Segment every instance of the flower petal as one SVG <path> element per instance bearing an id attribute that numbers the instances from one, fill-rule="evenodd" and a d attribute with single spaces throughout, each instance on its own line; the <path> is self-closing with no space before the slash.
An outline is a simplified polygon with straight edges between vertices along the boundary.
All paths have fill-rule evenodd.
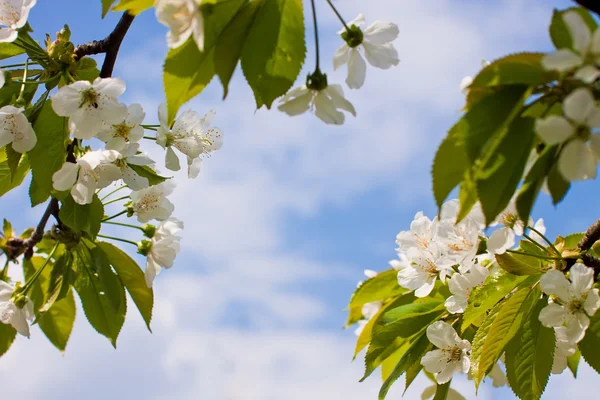
<path id="1" fill-rule="evenodd" d="M 537 119 L 535 125 L 536 132 L 544 143 L 550 145 L 560 144 L 575 134 L 575 128 L 565 118 L 558 116 L 550 116 L 544 119 Z"/>
<path id="2" fill-rule="evenodd" d="M 306 90 L 294 97 L 286 101 L 282 99 L 283 103 L 278 106 L 278 109 L 283 112 L 284 112 L 290 116 L 295 116 L 303 113 L 309 110 L 313 95 L 307 88 Z"/>
<path id="3" fill-rule="evenodd" d="M 429 326 L 426 331 L 427 338 L 432 344 L 441 349 L 449 349 L 454 346 L 461 342 L 460 338 L 453 327 L 449 324 L 445 322 L 441 321 L 437 321 Z"/>
<path id="4" fill-rule="evenodd" d="M 344 110 L 350 112 L 354 116 L 356 116 L 356 111 L 353 105 L 349 101 L 345 99 L 342 87 L 338 84 L 328 85 L 327 89 L 325 89 L 333 101 L 336 108 Z"/>
<path id="5" fill-rule="evenodd" d="M 584 303 L 584 308 L 586 312 L 590 317 L 594 316 L 596 312 L 600 306 L 600 300 L 599 289 L 595 288 L 588 292 L 586 299 Z"/>
<path id="6" fill-rule="evenodd" d="M 332 124 L 339 125 L 343 124 L 345 117 L 343 113 L 337 110 L 333 100 L 327 96 L 326 91 L 327 89 L 322 90 L 324 91 L 319 92 L 315 98 L 314 102 L 315 108 L 315 115 L 323 121 L 328 124 Z"/>
<path id="7" fill-rule="evenodd" d="M 570 288 L 571 284 L 570 283 L 562 272 L 554 269 L 552 269 L 543 275 L 540 280 L 540 287 L 545 294 L 557 296 L 561 301 L 567 302 L 571 299 Z"/>
<path id="8" fill-rule="evenodd" d="M 542 324 L 547 327 L 561 327 L 567 318 L 568 314 L 566 309 L 554 303 L 550 303 L 549 305 L 542 309 L 539 315 L 539 319 Z"/>
<path id="9" fill-rule="evenodd" d="M 388 43 L 393 41 L 398 38 L 399 33 L 399 29 L 397 25 L 388 21 L 384 21 L 376 20 L 363 31 L 364 39 L 376 45 L 380 45 Z"/>
<path id="10" fill-rule="evenodd" d="M 438 373 L 444 368 L 448 361 L 446 353 L 442 350 L 437 349 L 432 351 L 427 352 L 421 359 L 421 364 L 427 372 L 434 373 Z"/>
<path id="11" fill-rule="evenodd" d="M 348 65 L 348 75 L 346 81 L 347 84 L 350 89 L 358 89 L 362 87 L 365 81 L 366 75 L 366 63 L 356 48 L 350 50 Z"/>
<path id="12" fill-rule="evenodd" d="M 562 15 L 563 19 L 570 33 L 573 45 L 573 48 L 581 54 L 584 54 L 587 50 L 591 40 L 591 33 L 589 28 L 579 13 L 575 11 L 570 11 Z"/>
<path id="13" fill-rule="evenodd" d="M 63 191 L 71 189 L 75 183 L 77 179 L 77 174 L 79 169 L 79 165 L 74 163 L 66 162 L 58 171 L 54 173 L 52 177 L 53 185 L 54 189 L 58 191 Z"/>
<path id="14" fill-rule="evenodd" d="M 490 236 L 488 240 L 487 245 L 488 251 L 494 254 L 502 254 L 515 245 L 515 233 L 511 229 L 506 227 L 502 227 L 493 232 Z"/>
<path id="15" fill-rule="evenodd" d="M 548 54 L 543 57 L 541 61 L 541 65 L 547 70 L 552 70 L 560 72 L 566 72 L 571 70 L 583 64 L 583 59 L 572 51 L 568 49 L 560 49 L 555 52 Z"/>
<path id="16" fill-rule="evenodd" d="M 559 157 L 558 163 L 558 167 L 563 177 L 570 181 L 593 179 L 596 177 L 596 172 L 598 161 L 596 156 L 583 140 L 576 138 L 567 143 L 564 147 Z"/>
<path id="17" fill-rule="evenodd" d="M 594 98 L 591 92 L 585 88 L 580 88 L 575 90 L 565 98 L 563 105 L 563 109 L 566 117 L 580 126 L 586 124 L 588 116 L 596 107 Z"/>
<path id="18" fill-rule="evenodd" d="M 165 165 L 167 169 L 174 171 L 178 171 L 180 168 L 180 164 L 178 156 L 175 153 L 172 147 L 168 146 L 166 153 Z"/>
<path id="19" fill-rule="evenodd" d="M 594 281 L 594 270 L 585 266 L 584 264 L 580 263 L 576 263 L 570 270 L 570 279 L 571 283 L 570 288 L 570 292 L 573 297 L 580 299 L 591 289 Z"/>
<path id="20" fill-rule="evenodd" d="M 333 60 L 333 64 L 334 70 L 336 70 L 343 65 L 347 63 L 348 63 L 350 53 L 350 49 L 348 45 L 345 43 L 343 43 L 334 55 Z"/>
<path id="21" fill-rule="evenodd" d="M 597 80 L 600 75 L 600 70 L 596 66 L 590 65 L 586 65 L 577 70 L 577 71 L 574 75 L 575 78 L 578 79 L 587 84 L 590 84 Z"/>
<path id="22" fill-rule="evenodd" d="M 370 64 L 374 66 L 381 69 L 387 69 L 400 63 L 397 51 L 391 43 L 380 45 L 375 45 L 366 41 L 362 43 L 365 50 L 365 55 Z"/>

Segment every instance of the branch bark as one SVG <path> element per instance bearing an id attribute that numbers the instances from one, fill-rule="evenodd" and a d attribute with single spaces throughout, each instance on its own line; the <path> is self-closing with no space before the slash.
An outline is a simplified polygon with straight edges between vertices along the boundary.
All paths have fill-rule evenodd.
<path id="1" fill-rule="evenodd" d="M 585 8 L 600 15 L 600 3 L 596 0 L 575 0 L 576 3 Z"/>
<path id="2" fill-rule="evenodd" d="M 106 53 L 100 74 L 100 78 L 107 78 L 112 76 L 114 67 L 121 44 L 135 17 L 125 12 L 118 23 L 113 30 L 105 39 L 98 41 L 94 41 L 80 45 L 74 51 L 76 58 L 80 58 L 87 55 Z M 58 216 L 59 208 L 59 199 L 52 197 L 44 213 L 32 235 L 28 239 L 21 241 L 26 257 L 31 257 L 33 253 L 33 247 L 42 239 L 46 226 L 51 215 L 61 224 Z M 76 161 L 74 150 L 78 143 L 78 139 L 74 139 L 67 148 L 67 156 L 66 161 L 75 163 Z"/>

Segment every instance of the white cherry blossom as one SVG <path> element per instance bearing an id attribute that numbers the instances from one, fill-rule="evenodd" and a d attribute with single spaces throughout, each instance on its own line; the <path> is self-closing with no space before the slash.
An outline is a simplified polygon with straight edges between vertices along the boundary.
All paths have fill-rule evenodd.
<path id="1" fill-rule="evenodd" d="M 144 137 L 144 129 L 140 126 L 146 116 L 140 104 L 132 104 L 127 109 L 127 113 L 122 121 L 116 124 L 113 124 L 105 128 L 97 134 L 98 139 L 99 139 L 106 143 L 106 149 L 120 151 L 125 148 L 128 143 L 137 143 Z"/>
<path id="2" fill-rule="evenodd" d="M 600 63 L 600 28 L 592 32 L 579 13 L 575 11 L 570 11 L 563 14 L 562 19 L 566 25 L 572 39 L 573 49 L 564 48 L 543 57 L 541 64 L 546 69 L 561 72 L 568 72 L 576 69 L 574 77 L 588 84 L 595 81 L 600 75 L 600 70 L 597 68 Z"/>
<path id="3" fill-rule="evenodd" d="M 170 218 L 160 223 L 151 241 L 151 246 L 147 256 L 147 262 L 145 272 L 146 285 L 151 288 L 155 278 L 160 272 L 162 268 L 171 268 L 177 255 L 180 250 L 180 237 L 176 235 L 183 229 L 183 223 L 175 218 Z"/>
<path id="4" fill-rule="evenodd" d="M 563 103 L 563 110 L 564 116 L 557 116 L 553 115 L 536 121 L 536 131 L 543 142 L 549 145 L 564 144 L 558 160 L 558 169 L 565 178 L 570 181 L 592 179 L 596 177 L 596 171 L 600 154 L 600 133 L 590 133 L 600 127 L 600 110 L 591 92 L 586 88 L 580 88 L 575 90 L 566 97 Z"/>
<path id="5" fill-rule="evenodd" d="M 392 268 L 396 270 L 400 270 L 410 266 L 410 261 L 404 252 L 398 252 L 398 259 L 390 260 L 388 263 Z"/>
<path id="6" fill-rule="evenodd" d="M 157 143 L 164 148 L 166 148 L 166 167 L 173 171 L 178 171 L 180 167 L 179 159 L 173 149 L 174 147 L 187 157 L 188 171 L 188 178 L 196 178 L 200 170 L 201 162 L 200 156 L 207 156 L 211 153 L 221 148 L 223 144 L 222 133 L 218 128 L 210 128 L 215 115 L 215 110 L 210 110 L 202 119 L 196 112 L 189 110 L 185 112 L 176 120 L 171 130 L 168 124 L 166 104 L 161 104 L 158 111 L 159 115 L 160 126 L 157 132 Z"/>
<path id="7" fill-rule="evenodd" d="M 430 294 L 434 287 L 438 277 L 443 282 L 451 270 L 452 263 L 450 263 L 443 256 L 440 250 L 441 246 L 433 242 L 425 252 L 415 247 L 410 248 L 407 252 L 407 256 L 411 261 L 411 265 L 399 271 L 397 276 L 399 285 L 410 290 L 415 290 L 415 297 L 425 297 Z"/>
<path id="8" fill-rule="evenodd" d="M 568 280 L 562 272 L 554 269 L 545 273 L 540 280 L 540 286 L 543 292 L 553 296 L 553 301 L 540 312 L 539 319 L 544 326 L 551 327 L 566 326 L 566 337 L 569 342 L 576 343 L 583 339 L 590 322 L 589 317 L 593 316 L 600 307 L 600 298 L 598 288 L 592 288 L 594 281 L 594 270 L 580 263 L 576 263 L 570 270 L 570 279 Z"/>
<path id="9" fill-rule="evenodd" d="M 167 196 L 171 194 L 176 186 L 169 180 L 160 184 L 148 187 L 131 193 L 132 205 L 132 212 L 136 215 L 139 222 L 145 223 L 153 219 L 161 221 L 168 219 L 174 211 L 174 205 L 168 200 Z"/>
<path id="10" fill-rule="evenodd" d="M 576 343 L 570 341 L 567 335 L 567 328 L 563 326 L 559 327 L 554 327 L 555 332 L 556 340 L 553 364 L 551 369 L 552 374 L 559 374 L 563 372 L 567 366 L 567 358 L 575 354 L 577 347 Z"/>
<path id="11" fill-rule="evenodd" d="M 425 354 L 421 359 L 421 363 L 426 371 L 432 373 L 439 384 L 443 384 L 452 379 L 453 375 L 460 372 L 465 373 L 469 371 L 471 363 L 469 355 L 471 348 L 470 342 L 460 338 L 453 327 L 447 323 L 442 321 L 437 321 L 428 327 L 426 333 L 427 337 L 432 344 L 438 348 Z"/>
<path id="12" fill-rule="evenodd" d="M 120 150 L 118 157 L 115 163 L 119 168 L 121 172 L 121 176 L 125 184 L 132 190 L 140 190 L 149 186 L 149 182 L 147 178 L 141 176 L 132 169 L 130 165 L 141 166 L 148 166 L 154 164 L 154 161 L 147 154 L 139 153 L 139 143 L 130 143 L 125 145 L 125 147 Z"/>
<path id="13" fill-rule="evenodd" d="M 369 63 L 376 68 L 386 69 L 399 64 L 398 54 L 392 43 L 398 36 L 399 30 L 397 25 L 390 22 L 377 20 L 362 31 L 363 37 L 362 43 L 354 47 L 350 47 L 348 43 L 344 42 L 334 55 L 333 62 L 334 70 L 347 63 L 348 67 L 348 73 L 346 81 L 349 88 L 354 89 L 358 89 L 363 86 L 366 76 L 366 63 L 363 58 L 363 54 Z M 357 18 L 347 24 L 350 27 L 354 26 L 359 27 L 365 23 L 364 15 L 361 13 Z M 337 33 L 342 34 L 347 30 L 344 29 Z"/>
<path id="14" fill-rule="evenodd" d="M 91 204 L 96 190 L 107 186 L 111 183 L 121 178 L 121 173 L 120 168 L 113 164 L 117 159 L 119 152 L 108 150 L 99 150 L 97 151 L 89 152 L 78 159 L 76 163 L 66 162 L 52 177 L 54 190 L 63 191 L 70 190 L 72 196 L 74 201 L 79 204 Z"/>
<path id="15" fill-rule="evenodd" d="M 439 222 L 436 217 L 433 221 L 423 214 L 423 212 L 418 212 L 415 215 L 410 225 L 410 231 L 402 231 L 397 234 L 396 242 L 400 250 L 406 252 L 411 248 L 416 248 L 422 250 L 428 249 L 431 244 L 435 242 L 436 238 L 437 228 Z"/>
<path id="16" fill-rule="evenodd" d="M 445 305 L 448 311 L 453 314 L 459 313 L 463 313 L 467 306 L 470 293 L 472 289 L 483 284 L 489 273 L 488 269 L 478 265 L 473 265 L 467 273 L 461 274 L 455 274 L 449 279 L 448 284 L 449 290 L 453 295 L 447 298 Z"/>
<path id="17" fill-rule="evenodd" d="M 356 111 L 353 105 L 349 101 L 345 99 L 342 87 L 338 84 L 329 85 L 324 89 L 320 90 L 310 89 L 305 85 L 293 89 L 284 96 L 281 100 L 278 109 L 283 112 L 291 116 L 299 115 L 309 110 L 314 111 L 314 114 L 324 122 L 328 124 L 340 125 L 344 123 L 345 119 L 345 115 L 340 110 L 347 111 L 356 117 Z"/>
<path id="18" fill-rule="evenodd" d="M 23 153 L 32 150 L 35 146 L 37 142 L 37 137 L 31 124 L 23 112 L 23 108 L 19 108 L 8 105 L 0 108 L 0 148 L 12 142 L 12 147 L 16 152 Z"/>
<path id="19" fill-rule="evenodd" d="M 92 83 L 85 81 L 78 81 L 59 89 L 57 93 L 51 96 L 53 108 L 57 115 L 71 118 L 69 123 L 72 136 L 81 139 L 90 139 L 105 129 L 106 125 L 110 125 L 122 123 L 127 113 L 127 106 L 118 102 L 118 97 L 124 93 L 126 87 L 123 81 L 117 78 L 98 78 Z"/>
<path id="20" fill-rule="evenodd" d="M 34 320 L 34 316 L 33 303 L 26 297 L 22 298 L 21 302 L 17 301 L 20 306 L 16 305 L 11 298 L 13 295 L 15 288 L 6 282 L 0 280 L 0 322 L 11 325 L 22 335 L 28 337 L 30 336 L 29 322 Z"/>
<path id="21" fill-rule="evenodd" d="M 22 28 L 26 25 L 30 10 L 36 5 L 37 0 L 4 0 L 0 5 L 0 42 L 12 42 L 16 40 L 18 36 L 18 29 Z"/>
<path id="22" fill-rule="evenodd" d="M 176 48 L 183 44 L 188 38 L 192 37 L 200 50 L 203 50 L 204 44 L 204 24 L 202 14 L 199 7 L 199 1 L 195 0 L 155 0 L 156 17 L 158 21 L 169 28 L 170 30 L 167 34 L 167 43 L 170 48 Z"/>

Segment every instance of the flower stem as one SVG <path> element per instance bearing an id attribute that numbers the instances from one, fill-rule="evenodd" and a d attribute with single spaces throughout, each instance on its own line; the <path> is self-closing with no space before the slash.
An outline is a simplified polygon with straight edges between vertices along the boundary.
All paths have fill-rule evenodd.
<path id="1" fill-rule="evenodd" d="M 130 224 L 123 223 L 117 222 L 108 221 L 104 221 L 104 223 L 121 226 L 133 228 L 143 231 L 144 230 L 143 227 Z"/>
<path id="2" fill-rule="evenodd" d="M 139 243 L 125 239 L 115 237 L 99 234 L 96 236 L 101 238 L 113 240 L 131 244 L 136 246 L 137 248 L 138 244 Z"/>
<path id="3" fill-rule="evenodd" d="M 144 136 L 142 137 L 145 139 L 156 141 L 156 137 Z"/>
<path id="4" fill-rule="evenodd" d="M 113 199 L 105 203 L 103 203 L 104 205 L 105 206 L 110 204 L 116 202 L 127 199 L 129 199 L 129 195 L 114 199 Z"/>
<path id="5" fill-rule="evenodd" d="M 316 13 L 315 0 L 311 0 L 314 31 L 315 40 L 316 64 L 315 71 L 319 71 L 320 69 L 320 60 L 319 41 L 318 28 L 317 17 Z"/>
<path id="6" fill-rule="evenodd" d="M 127 187 L 127 185 L 124 185 L 114 190 L 103 197 L 99 200 L 103 201 L 107 198 L 114 194 L 115 193 Z"/>
<path id="7" fill-rule="evenodd" d="M 546 247 L 545 247 L 536 241 L 528 235 L 524 233 L 523 236 L 524 237 L 533 244 L 535 245 L 539 248 L 546 252 L 547 251 Z"/>
<path id="8" fill-rule="evenodd" d="M 558 257 L 544 256 L 532 254 L 520 251 L 514 250 L 509 250 L 511 249 L 505 251 L 507 252 L 536 258 L 552 260 L 563 260 L 563 258 L 562 257 Z"/>
<path id="9" fill-rule="evenodd" d="M 52 250 L 46 259 L 44 263 L 39 269 L 35 271 L 34 275 L 26 282 L 25 286 L 21 289 L 20 293 L 24 295 L 25 295 L 32 285 L 37 279 L 41 274 L 50 261 L 58 247 L 60 243 L 61 242 L 57 242 Z"/>
<path id="10" fill-rule="evenodd" d="M 153 124 L 141 124 L 140 126 L 145 129 L 150 129 L 155 130 L 152 128 L 159 128 L 160 126 L 161 125 Z"/>
<path id="11" fill-rule="evenodd" d="M 20 90 L 19 95 L 16 101 L 18 103 L 20 103 L 24 102 L 24 94 L 26 86 L 25 82 L 27 81 L 29 63 L 29 59 L 27 59 L 25 63 L 22 82 L 21 81 L 21 86 Z"/>
<path id="12" fill-rule="evenodd" d="M 347 25 L 345 21 L 339 12 L 330 0 L 326 0 L 336 15 L 343 25 L 347 32 L 348 30 L 349 32 L 349 28 Z"/>
<path id="13" fill-rule="evenodd" d="M 128 210 L 124 210 L 112 216 L 106 218 L 101 221 L 102 222 L 106 222 L 113 219 L 118 217 L 128 212 L 126 211 Z"/>
<path id="14" fill-rule="evenodd" d="M 528 226 L 527 228 L 534 232 L 542 238 L 554 251 L 557 255 L 560 255 L 561 254 L 552 242 L 544 235 L 539 231 L 533 227 Z"/>
<path id="15" fill-rule="evenodd" d="M 0 69 L 12 68 L 17 67 L 22 67 L 26 65 L 27 63 L 20 63 L 16 64 L 12 64 L 8 65 L 0 66 Z M 35 65 L 39 65 L 37 62 L 33 61 L 32 60 L 29 64 Z"/>

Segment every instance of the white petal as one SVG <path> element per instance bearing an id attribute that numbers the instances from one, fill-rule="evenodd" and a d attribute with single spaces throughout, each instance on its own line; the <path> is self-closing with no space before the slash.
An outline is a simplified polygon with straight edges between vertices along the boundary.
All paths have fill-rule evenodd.
<path id="1" fill-rule="evenodd" d="M 339 125 L 343 124 L 345 117 L 343 113 L 337 110 L 334 104 L 333 100 L 326 95 L 325 89 L 317 94 L 314 101 L 315 109 L 315 115 L 323 121 L 328 124 L 332 124 Z"/>
<path id="2" fill-rule="evenodd" d="M 551 53 L 544 56 L 541 61 L 541 65 L 547 70 L 554 70 L 560 72 L 566 72 L 571 70 L 583 64 L 583 59 L 578 55 L 567 49 L 558 49 L 555 53 Z"/>
<path id="3" fill-rule="evenodd" d="M 589 28 L 579 13 L 575 11 L 569 11 L 563 15 L 563 20 L 567 26 L 570 33 L 573 44 L 573 48 L 581 54 L 584 54 L 587 50 L 591 40 L 591 33 Z"/>
<path id="4" fill-rule="evenodd" d="M 544 119 L 537 119 L 536 121 L 535 128 L 536 132 L 543 142 L 549 145 L 553 145 L 562 143 L 575 134 L 575 127 L 570 124 L 565 118 L 558 116 L 550 116 Z"/>
<path id="5" fill-rule="evenodd" d="M 166 168 L 173 171 L 178 171 L 180 168 L 180 164 L 178 156 L 175 153 L 172 147 L 168 147 L 166 153 L 166 161 L 165 159 L 166 164 Z"/>
<path id="6" fill-rule="evenodd" d="M 333 60 L 333 65 L 335 71 L 337 69 L 348 62 L 350 50 L 349 46 L 345 43 L 343 43 L 334 55 Z"/>
<path id="7" fill-rule="evenodd" d="M 590 147 L 594 152 L 596 156 L 596 157 L 600 159 L 600 133 L 596 133 L 591 135 L 590 140 Z"/>
<path id="8" fill-rule="evenodd" d="M 452 314 L 463 313 L 467 306 L 468 306 L 468 302 L 467 298 L 460 295 L 454 295 L 447 298 L 445 302 L 445 306 L 448 311 Z"/>
<path id="9" fill-rule="evenodd" d="M 594 269 L 587 267 L 581 263 L 576 263 L 570 270 L 570 282 L 571 280 L 570 291 L 571 295 L 580 300 L 586 292 L 587 293 L 592 287 L 594 280 Z"/>
<path id="10" fill-rule="evenodd" d="M 441 349 L 449 349 L 453 346 L 457 345 L 461 340 L 453 327 L 447 323 L 442 321 L 437 321 L 429 326 L 426 331 L 427 338 L 432 344 Z"/>
<path id="11" fill-rule="evenodd" d="M 422 286 L 415 290 L 415 293 L 414 293 L 416 297 L 421 298 L 428 296 L 432 291 L 435 285 L 436 277 L 437 276 L 432 276 L 434 277 L 429 277 Z M 443 283 L 443 279 L 441 275 L 440 279 Z"/>
<path id="12" fill-rule="evenodd" d="M 581 68 L 577 70 L 577 71 L 574 75 L 575 78 L 578 79 L 587 84 L 590 84 L 597 80 L 600 75 L 600 70 L 596 66 L 590 65 L 586 65 Z"/>
<path id="13" fill-rule="evenodd" d="M 438 384 L 442 384 L 446 383 L 451 380 L 454 374 L 459 372 L 462 366 L 460 362 L 451 361 L 450 360 L 440 373 L 435 376 L 436 380 Z M 469 364 L 470 366 L 470 361 Z"/>
<path id="14" fill-rule="evenodd" d="M 356 111 L 353 105 L 349 101 L 345 99 L 342 87 L 338 84 L 329 85 L 325 90 L 331 97 L 336 108 L 344 110 L 350 112 L 354 116 L 356 116 Z"/>
<path id="15" fill-rule="evenodd" d="M 23 113 L 19 112 L 18 114 L 14 114 L 15 128 L 15 136 L 12 142 L 12 146 L 15 151 L 22 153 L 32 150 L 35 146 L 37 142 L 37 138 L 32 126 Z"/>
<path id="16" fill-rule="evenodd" d="M 582 312 L 579 312 L 574 315 L 568 316 L 565 322 L 567 335 L 567 340 L 572 343 L 577 343 L 582 340 L 588 327 L 589 327 L 590 321 L 588 317 Z"/>
<path id="17" fill-rule="evenodd" d="M 77 179 L 77 174 L 79 169 L 79 165 L 74 163 L 66 162 L 58 171 L 54 173 L 52 177 L 53 185 L 54 189 L 59 191 L 63 191 L 71 189 L 75 183 Z"/>
<path id="18" fill-rule="evenodd" d="M 589 115 L 596 107 L 594 98 L 591 92 L 585 88 L 580 88 L 575 90 L 565 98 L 563 105 L 564 112 L 566 117 L 580 126 L 586 124 Z"/>
<path id="19" fill-rule="evenodd" d="M 168 116 L 166 103 L 162 103 L 159 105 L 158 112 L 158 116 L 161 126 L 167 130 L 169 130 L 168 120 L 167 116 Z"/>
<path id="20" fill-rule="evenodd" d="M 305 90 L 303 93 L 282 103 L 278 107 L 279 110 L 291 116 L 295 116 L 301 114 L 305 112 L 310 108 L 310 104 L 312 100 L 313 96 L 309 90 Z"/>
<path id="21" fill-rule="evenodd" d="M 596 177 L 596 172 L 598 160 L 590 148 L 580 138 L 575 138 L 567 143 L 564 147 L 559 157 L 558 164 L 559 170 L 565 179 L 571 181 L 593 179 Z"/>
<path id="22" fill-rule="evenodd" d="M 126 167 L 121 170 L 122 178 L 126 185 L 128 185 L 130 189 L 134 190 L 140 190 L 149 186 L 149 182 L 148 179 L 139 175 L 129 167 Z"/>
<path id="23" fill-rule="evenodd" d="M 363 13 L 359 13 L 357 17 L 352 20 L 348 22 L 347 21 L 347 26 L 351 27 L 353 25 L 359 27 L 365 23 L 365 18 Z M 345 27 L 338 31 L 338 34 L 341 34 L 346 31 Z"/>
<path id="24" fill-rule="evenodd" d="M 490 236 L 487 243 L 488 251 L 494 254 L 502 254 L 506 252 L 506 250 L 511 249 L 515 244 L 515 234 L 511 229 L 506 227 L 502 227 L 493 232 Z"/>
<path id="25" fill-rule="evenodd" d="M 364 39 L 376 45 L 385 44 L 394 41 L 398 37 L 399 33 L 399 29 L 397 25 L 391 22 L 387 21 L 382 21 L 376 20 L 363 31 Z"/>
<path id="26" fill-rule="evenodd" d="M 348 75 L 346 81 L 349 88 L 354 89 L 358 89 L 362 87 L 365 81 L 366 75 L 366 63 L 356 48 L 350 50 L 350 54 L 348 64 Z"/>
<path id="27" fill-rule="evenodd" d="M 362 43 L 365 50 L 365 55 L 370 64 L 374 66 L 381 69 L 387 69 L 393 66 L 398 65 L 399 61 L 398 55 L 397 51 L 392 44 L 388 43 L 383 45 L 374 45 L 366 41 Z"/>
<path id="28" fill-rule="evenodd" d="M 156 276 L 160 273 L 161 267 L 150 257 L 148 257 L 146 266 L 145 271 L 145 279 L 147 287 L 150 288 L 153 286 L 153 282 Z"/>
<path id="29" fill-rule="evenodd" d="M 464 95 L 467 95 L 469 88 L 473 81 L 473 78 L 470 76 L 465 76 L 461 81 L 459 87 L 460 92 Z"/>
<path id="30" fill-rule="evenodd" d="M 89 204 L 92 203 L 96 188 L 96 184 L 93 180 L 89 180 L 82 183 L 81 178 L 73 187 L 71 190 L 71 194 L 75 202 L 81 205 Z"/>
<path id="31" fill-rule="evenodd" d="M 17 332 L 26 337 L 30 338 L 30 333 L 29 324 L 25 316 L 25 313 L 21 310 L 17 310 L 13 315 L 11 319 L 11 324 L 17 331 Z"/>
<path id="32" fill-rule="evenodd" d="M 568 314 L 565 308 L 558 305 L 554 303 L 549 304 L 549 305 L 542 309 L 539 315 L 539 319 L 542 324 L 547 327 L 557 327 L 562 326 L 566 319 Z"/>
<path id="33" fill-rule="evenodd" d="M 552 269 L 543 275 L 540 280 L 540 287 L 545 294 L 556 296 L 564 302 L 568 302 L 571 298 L 570 289 L 571 284 L 570 283 L 562 272 L 554 269 Z"/>
<path id="34" fill-rule="evenodd" d="M 201 158 L 197 158 L 193 159 L 188 158 L 188 177 L 189 179 L 193 179 L 197 178 L 200 172 L 201 168 L 203 162 Z"/>
<path id="35" fill-rule="evenodd" d="M 584 303 L 584 308 L 586 312 L 590 317 L 594 316 L 594 315 L 600 306 L 600 300 L 599 289 L 595 288 L 588 292 L 587 297 Z"/>
<path id="36" fill-rule="evenodd" d="M 437 349 L 426 353 L 421 359 L 421 363 L 426 371 L 433 373 L 439 373 L 445 366 L 449 361 L 446 353 L 442 350 Z"/>

